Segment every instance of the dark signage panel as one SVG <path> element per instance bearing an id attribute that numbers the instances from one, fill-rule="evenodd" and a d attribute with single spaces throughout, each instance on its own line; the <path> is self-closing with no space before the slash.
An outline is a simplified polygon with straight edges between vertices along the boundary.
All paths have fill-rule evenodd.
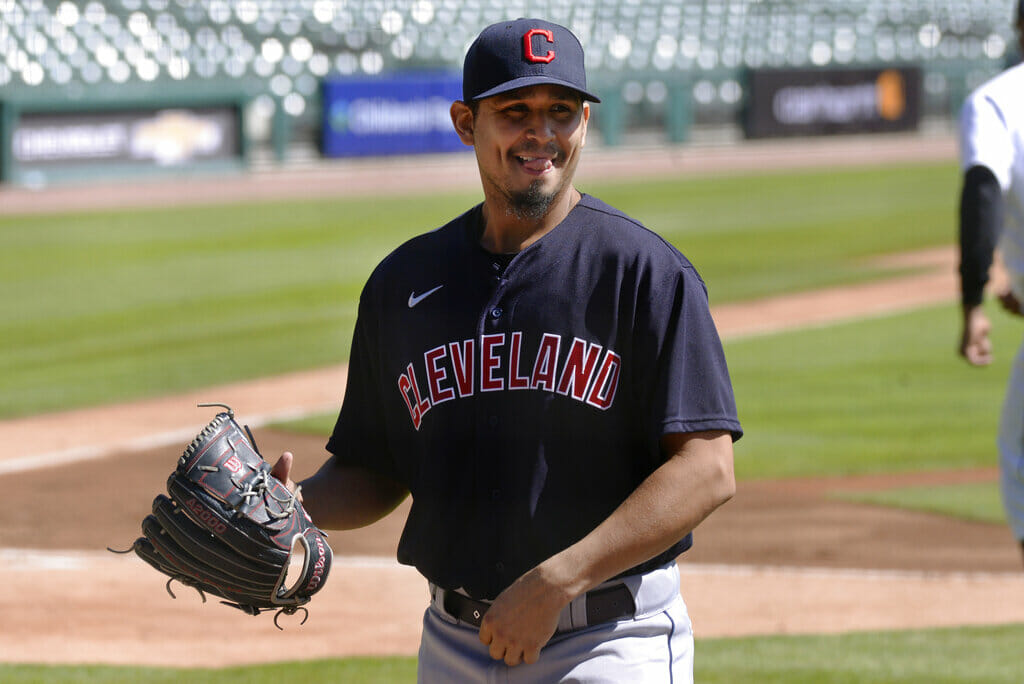
<path id="1" fill-rule="evenodd" d="M 747 138 L 782 136 L 902 131 L 916 129 L 920 121 L 922 82 L 921 70 L 915 67 L 878 69 L 785 69 L 751 70 L 748 74 L 748 102 L 744 126 Z"/>

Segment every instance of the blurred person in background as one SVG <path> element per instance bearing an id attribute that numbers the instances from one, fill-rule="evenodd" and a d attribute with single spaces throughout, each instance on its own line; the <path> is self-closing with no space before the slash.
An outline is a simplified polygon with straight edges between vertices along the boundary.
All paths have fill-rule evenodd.
<path id="1" fill-rule="evenodd" d="M 997 295 L 1002 308 L 1021 317 L 1024 300 L 1024 63 L 1006 70 L 971 93 L 963 107 L 960 120 L 960 150 L 963 175 L 960 210 L 960 266 L 963 321 L 960 352 L 969 364 L 986 366 L 992 361 L 991 323 L 983 308 L 983 290 L 988 281 L 994 253 L 998 248 L 1009 279 L 1008 287 Z M 1024 347 L 1022 343 L 1014 361 L 1003 406 L 998 439 L 1001 469 L 1001 492 L 1009 524 L 1024 553 Z M 1021 50 L 1024 54 L 1024 0 L 1019 0 L 1016 12 L 1016 27 Z"/>

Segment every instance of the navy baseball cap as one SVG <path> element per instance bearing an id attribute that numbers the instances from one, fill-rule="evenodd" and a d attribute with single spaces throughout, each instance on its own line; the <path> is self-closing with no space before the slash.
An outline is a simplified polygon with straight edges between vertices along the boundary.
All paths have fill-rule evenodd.
<path id="1" fill-rule="evenodd" d="M 584 100 L 601 101 L 587 90 L 583 48 L 575 35 L 565 27 L 544 20 L 520 18 L 516 20 L 494 24 L 484 29 L 470 47 L 465 57 L 463 73 L 463 102 L 470 102 L 531 85 L 548 84 L 566 86 L 579 92 Z"/>

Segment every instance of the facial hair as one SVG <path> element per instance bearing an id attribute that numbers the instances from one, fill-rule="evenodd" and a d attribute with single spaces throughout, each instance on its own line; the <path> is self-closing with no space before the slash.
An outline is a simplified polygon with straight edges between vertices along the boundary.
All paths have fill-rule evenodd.
<path id="1" fill-rule="evenodd" d="M 508 202 L 507 207 L 509 214 L 513 215 L 522 220 L 538 220 L 546 214 L 557 193 L 560 188 L 548 193 L 542 191 L 542 181 L 538 180 L 531 183 L 527 189 L 522 191 L 511 191 L 507 193 Z"/>
<path id="2" fill-rule="evenodd" d="M 543 181 L 535 180 L 524 190 L 506 190 L 507 212 L 521 220 L 539 220 L 546 214 L 555 198 L 564 187 L 564 182 L 546 194 L 543 190 Z M 557 160 L 564 157 L 561 149 L 553 143 L 546 147 L 545 152 Z M 514 152 L 517 156 L 530 156 L 537 153 L 538 147 L 534 145 L 528 145 Z"/>

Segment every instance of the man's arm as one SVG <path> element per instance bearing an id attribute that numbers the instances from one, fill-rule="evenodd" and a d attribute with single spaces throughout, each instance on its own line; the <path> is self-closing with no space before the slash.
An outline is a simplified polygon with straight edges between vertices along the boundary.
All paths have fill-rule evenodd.
<path id="1" fill-rule="evenodd" d="M 608 518 L 583 539 L 545 561 L 522 576 L 498 596 L 484 618 L 480 630 L 480 640 L 490 647 L 490 655 L 511 665 L 536 662 L 541 648 L 555 632 L 559 612 L 574 598 L 603 582 L 663 552 L 692 530 L 713 511 L 735 494 L 732 439 L 728 432 L 713 432 L 665 435 L 661 447 L 668 457 Z"/>
<path id="2" fill-rule="evenodd" d="M 988 281 L 988 275 L 1003 219 L 1002 192 L 995 175 L 986 166 L 973 166 L 965 172 L 961 195 L 960 212 L 960 267 L 963 322 L 960 346 L 960 353 L 971 365 L 986 365 L 991 363 L 990 323 L 982 307 L 984 286 Z"/>
<path id="3" fill-rule="evenodd" d="M 363 527 L 383 518 L 397 507 L 409 493 L 405 487 L 395 481 L 364 468 L 349 466 L 337 466 L 332 455 L 314 475 L 298 483 L 301 488 L 300 497 L 304 507 L 317 526 L 325 529 L 344 530 Z M 296 483 L 289 479 L 294 456 L 289 452 L 284 452 L 270 473 L 294 491 Z"/>

